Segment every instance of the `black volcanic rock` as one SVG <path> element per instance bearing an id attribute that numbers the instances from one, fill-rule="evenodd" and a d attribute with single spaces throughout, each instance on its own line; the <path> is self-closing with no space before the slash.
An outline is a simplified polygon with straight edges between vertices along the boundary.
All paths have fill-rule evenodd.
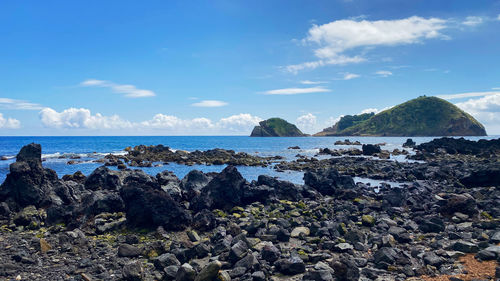
<path id="1" fill-rule="evenodd" d="M 193 208 L 197 210 L 201 210 L 205 208 L 214 209 L 230 210 L 233 207 L 241 204 L 241 197 L 242 199 L 244 185 L 248 183 L 246 181 L 234 166 L 228 166 L 220 173 L 213 178 L 201 191 L 200 195 L 193 199 Z"/>
<path id="2" fill-rule="evenodd" d="M 18 154 L 17 153 L 16 160 L 17 162 L 30 161 L 32 160 L 37 162 L 41 162 L 41 145 L 39 144 L 32 143 L 22 147 Z"/>
<path id="3" fill-rule="evenodd" d="M 332 195 L 336 194 L 340 190 L 345 189 L 349 189 L 354 188 L 355 185 L 352 177 L 344 175 L 340 175 L 337 170 L 333 169 L 326 169 L 313 172 L 309 171 L 304 174 L 304 181 L 306 185 L 311 187 L 315 189 L 319 192 L 324 195 Z"/>
<path id="4" fill-rule="evenodd" d="M 365 155 L 370 156 L 381 152 L 381 149 L 379 145 L 368 144 L 364 144 L 362 145 L 362 149 L 363 155 Z"/>
<path id="5" fill-rule="evenodd" d="M 98 190 L 102 189 L 107 190 L 118 190 L 121 184 L 120 173 L 116 171 L 110 170 L 108 167 L 102 166 L 93 171 L 85 180 L 85 188 L 92 190 Z"/>
<path id="6" fill-rule="evenodd" d="M 180 183 L 185 199 L 190 200 L 195 197 L 199 195 L 203 187 L 205 187 L 209 183 L 212 178 L 208 175 L 198 170 L 192 170 L 182 179 Z"/>
<path id="7" fill-rule="evenodd" d="M 492 154 L 496 154 L 500 153 L 500 139 L 487 140 L 483 139 L 476 141 L 467 140 L 463 138 L 448 138 L 444 137 L 442 138 L 436 138 L 429 142 L 423 143 L 417 146 L 416 145 L 416 149 L 425 152 L 434 153 L 440 150 L 444 150 L 449 154 L 462 154 L 471 155 Z"/>
<path id="8" fill-rule="evenodd" d="M 161 226 L 166 229 L 175 230 L 182 230 L 192 223 L 192 216 L 166 193 L 162 190 L 141 186 L 130 185 L 122 188 L 120 192 L 122 198 L 125 204 L 127 222 L 133 226 L 150 228 L 152 229 Z"/>
<path id="9" fill-rule="evenodd" d="M 41 146 L 38 144 L 30 144 L 23 147 L 17 156 L 17 162 L 10 164 L 10 172 L 4 182 L 0 187 L 0 200 L 5 200 L 9 199 L 20 207 L 24 207 L 29 205 L 33 205 L 37 207 L 50 205 L 53 203 L 60 203 L 61 199 L 54 193 L 54 186 L 60 184 L 57 174 L 52 169 L 43 169 L 41 158 Z"/>
<path id="10" fill-rule="evenodd" d="M 496 167 L 494 168 L 488 168 L 474 171 L 469 175 L 461 179 L 461 183 L 468 187 L 477 187 L 481 186 L 485 187 L 492 186 L 500 186 L 500 167 Z"/>

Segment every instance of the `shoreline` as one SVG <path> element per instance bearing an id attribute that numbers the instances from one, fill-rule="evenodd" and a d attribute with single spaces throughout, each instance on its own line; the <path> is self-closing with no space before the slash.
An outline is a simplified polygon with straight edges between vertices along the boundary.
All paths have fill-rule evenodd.
<path id="1" fill-rule="evenodd" d="M 285 280 L 292 277 L 298 280 L 422 280 L 434 280 L 427 276 L 464 274 L 463 269 L 456 262 L 460 256 L 471 257 L 489 274 L 497 268 L 500 255 L 500 181 L 499 154 L 487 146 L 481 146 L 478 153 L 467 154 L 468 144 L 459 144 L 456 140 L 446 143 L 437 141 L 420 147 L 412 157 L 422 159 L 424 163 L 403 163 L 381 159 L 383 151 L 360 150 L 361 154 L 378 155 L 379 159 L 370 156 L 317 159 L 305 157 L 279 163 L 279 169 L 304 171 L 304 185 L 294 184 L 267 176 L 260 176 L 250 183 L 230 164 L 219 173 L 189 172 L 182 180 L 166 170 L 152 177 L 141 170 L 124 169 L 116 171 L 102 166 L 88 176 L 76 173 L 61 179 L 52 170 L 42 167 L 41 147 L 34 145 L 25 146 L 11 166 L 9 176 L 0 189 L 0 245 L 7 250 L 0 253 L 0 277 L 43 280 L 69 276 L 75 280 L 215 280 Z M 404 188 L 392 188 L 386 185 L 375 187 L 352 181 L 358 175 L 367 175 L 380 180 L 406 179 Z M 448 154 L 444 149 L 464 149 L 462 154 Z M 139 153 L 135 157 L 149 158 Z M 329 150 L 327 154 L 340 153 Z"/>

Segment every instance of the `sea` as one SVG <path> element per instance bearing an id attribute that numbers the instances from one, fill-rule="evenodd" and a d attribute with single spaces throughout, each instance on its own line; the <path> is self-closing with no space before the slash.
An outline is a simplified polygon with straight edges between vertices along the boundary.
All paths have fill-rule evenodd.
<path id="1" fill-rule="evenodd" d="M 353 142 L 358 141 L 364 144 L 383 144 L 382 149 L 391 151 L 397 148 L 403 149 L 402 144 L 406 141 L 407 137 L 297 137 L 259 138 L 243 136 L 56 136 L 52 137 L 46 136 L 30 136 L 13 137 L 0 137 L 0 156 L 7 160 L 0 160 L 0 182 L 3 182 L 9 171 L 9 165 L 15 161 L 15 157 L 23 145 L 31 143 L 39 143 L 42 147 L 42 157 L 44 167 L 55 170 L 60 177 L 79 171 L 87 175 L 103 164 L 94 162 L 110 153 L 118 155 L 127 153 L 123 149 L 139 145 L 156 145 L 161 144 L 175 150 L 193 151 L 198 150 L 202 151 L 217 148 L 232 150 L 260 156 L 283 156 L 287 160 L 295 160 L 298 154 L 311 157 L 317 154 L 320 148 L 340 149 L 357 148 L 361 149 L 361 146 L 352 145 L 335 145 L 335 141 L 348 139 Z M 268 175 L 299 184 L 303 184 L 303 173 L 295 171 L 278 172 L 272 167 L 242 167 L 238 168 L 243 177 L 250 181 L 255 180 L 262 174 Z M 226 165 L 194 165 L 190 166 L 170 163 L 148 168 L 142 168 L 146 173 L 154 175 L 165 170 L 173 171 L 179 178 L 183 178 L 189 171 L 196 169 L 205 172 L 219 172 L 224 169 Z M 435 137 L 411 137 L 417 144 L 430 141 Z M 372 179 L 355 178 L 355 181 L 376 185 L 381 183 Z M 486 137 L 465 137 L 470 140 L 489 139 L 494 139 L 500 136 L 490 136 Z M 411 161 L 402 156 L 391 156 L 391 161 Z M 70 165 L 66 163 L 72 158 L 79 157 L 78 164 Z M 288 149 L 298 145 L 301 149 Z"/>

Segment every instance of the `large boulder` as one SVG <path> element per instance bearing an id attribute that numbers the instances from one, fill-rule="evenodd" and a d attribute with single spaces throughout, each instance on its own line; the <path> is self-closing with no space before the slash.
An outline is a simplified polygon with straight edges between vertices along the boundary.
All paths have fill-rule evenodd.
<path id="1" fill-rule="evenodd" d="M 332 195 L 337 194 L 339 190 L 346 189 L 350 189 L 355 187 L 355 183 L 351 176 L 344 175 L 340 175 L 337 170 L 332 168 L 316 171 L 309 171 L 304 174 L 304 181 L 306 185 L 311 187 L 315 189 L 319 192 L 324 195 Z"/>
<path id="2" fill-rule="evenodd" d="M 106 191 L 95 191 L 83 197 L 80 207 L 81 209 L 81 213 L 88 215 L 96 215 L 102 213 L 109 213 L 120 212 L 125 209 L 125 205 L 122 199 L 118 193 Z"/>
<path id="3" fill-rule="evenodd" d="M 201 190 L 201 194 L 192 201 L 194 210 L 201 210 L 205 208 L 212 209 L 218 209 L 229 210 L 235 206 L 240 206 L 244 187 L 247 183 L 245 179 L 241 175 L 234 166 L 228 166 L 211 180 L 208 185 Z"/>
<path id="4" fill-rule="evenodd" d="M 184 195 L 185 199 L 190 200 L 199 195 L 204 187 L 208 185 L 208 184 L 212 178 L 206 174 L 198 170 L 192 170 L 183 178 L 180 184 Z"/>
<path id="5" fill-rule="evenodd" d="M 473 215 L 478 213 L 476 201 L 471 195 L 466 193 L 467 194 L 451 194 L 447 200 L 445 205 L 441 209 L 441 213 L 451 215 L 457 212 L 463 213 L 469 215 Z"/>
<path id="6" fill-rule="evenodd" d="M 367 144 L 363 144 L 362 147 L 362 151 L 363 155 L 370 156 L 381 152 L 381 149 L 379 145 Z"/>
<path id="7" fill-rule="evenodd" d="M 85 181 L 85 188 L 92 190 L 118 190 L 122 184 L 120 176 L 120 172 L 111 170 L 108 167 L 102 166 L 93 171 L 87 178 Z"/>
<path id="8" fill-rule="evenodd" d="M 7 176 L 4 182 L 0 187 L 0 200 L 6 200 L 16 207 L 25 207 L 29 205 L 33 205 L 37 207 L 48 206 L 54 203 L 59 204 L 63 202 L 54 192 L 54 185 L 58 184 L 59 180 L 57 174 L 52 169 L 43 169 L 41 158 L 41 146 L 38 144 L 29 144 L 21 149 L 16 159 L 16 162 L 10 165 L 10 172 Z"/>
<path id="9" fill-rule="evenodd" d="M 461 183 L 468 187 L 479 187 L 500 186 L 500 167 L 495 168 L 487 168 L 479 170 L 473 172 L 468 176 L 461 179 Z"/>
<path id="10" fill-rule="evenodd" d="M 182 190 L 180 186 L 180 181 L 174 173 L 170 171 L 164 171 L 156 175 L 156 180 L 157 178 L 158 183 L 161 187 L 161 189 L 168 193 L 172 198 L 176 200 L 181 201 L 182 197 Z"/>
<path id="11" fill-rule="evenodd" d="M 19 152 L 16 157 L 16 161 L 19 162 L 28 162 L 30 161 L 41 162 L 41 145 L 39 144 L 32 143 L 25 146 L 23 146 Z"/>
<path id="12" fill-rule="evenodd" d="M 253 188 L 258 190 L 258 192 L 263 192 L 263 187 L 267 186 L 273 189 L 269 191 L 269 196 L 275 196 L 279 199 L 295 201 L 298 201 L 304 198 L 305 191 L 303 186 L 294 184 L 290 182 L 286 181 L 282 181 L 270 176 L 264 175 L 259 175 L 257 182 L 257 186 L 260 186 L 260 188 Z M 262 200 L 256 200 L 259 201 L 264 201 Z"/>
<path id="13" fill-rule="evenodd" d="M 171 197 L 171 196 L 162 190 L 151 187 L 147 182 L 143 185 L 138 184 L 136 176 L 133 180 L 129 179 L 131 184 L 125 185 L 120 191 L 121 196 L 125 204 L 126 215 L 128 223 L 134 226 L 150 228 L 154 228 L 161 226 L 166 229 L 175 230 L 182 230 L 192 223 L 192 216 L 176 202 Z"/>

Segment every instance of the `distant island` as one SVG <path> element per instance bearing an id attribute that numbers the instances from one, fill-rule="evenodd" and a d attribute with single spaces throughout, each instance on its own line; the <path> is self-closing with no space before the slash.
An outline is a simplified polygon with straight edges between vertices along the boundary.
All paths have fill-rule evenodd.
<path id="1" fill-rule="evenodd" d="M 318 133 L 313 136 L 487 136 L 484 126 L 470 115 L 448 101 L 435 97 L 430 97 L 422 96 L 393 107 L 377 114 L 371 113 L 356 115 L 348 115 L 344 116 L 334 125 Z"/>
<path id="2" fill-rule="evenodd" d="M 259 122 L 259 126 L 255 126 L 250 136 L 253 137 L 297 137 L 308 136 L 301 132 L 295 125 L 290 123 L 283 119 L 279 118 L 272 118 Z"/>

